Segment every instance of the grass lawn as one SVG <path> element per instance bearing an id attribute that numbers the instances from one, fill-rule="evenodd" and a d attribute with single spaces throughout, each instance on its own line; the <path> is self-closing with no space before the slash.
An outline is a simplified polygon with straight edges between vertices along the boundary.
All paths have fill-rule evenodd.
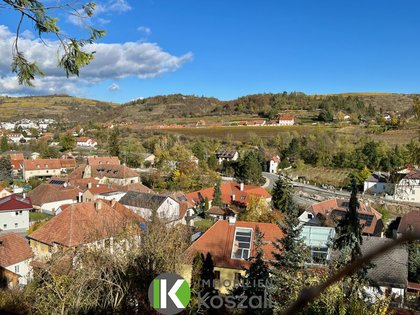
<path id="1" fill-rule="evenodd" d="M 39 221 L 48 220 L 52 218 L 52 216 L 45 213 L 35 212 L 31 212 L 29 213 L 30 221 Z"/>
<path id="2" fill-rule="evenodd" d="M 202 219 L 204 220 L 195 221 L 194 226 L 200 231 L 204 233 L 206 231 L 214 224 L 213 220 L 209 219 Z"/>

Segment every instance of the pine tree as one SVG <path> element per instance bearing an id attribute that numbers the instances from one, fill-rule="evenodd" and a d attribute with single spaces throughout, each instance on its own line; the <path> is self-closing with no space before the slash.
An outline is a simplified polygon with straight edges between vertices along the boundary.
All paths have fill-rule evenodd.
<path id="1" fill-rule="evenodd" d="M 217 181 L 214 187 L 214 191 L 213 196 L 212 206 L 217 206 L 221 207 L 223 206 L 221 188 L 221 180 L 220 180 L 218 181 Z"/>
<path id="2" fill-rule="evenodd" d="M 118 128 L 115 128 L 111 133 L 110 137 L 109 138 L 108 146 L 109 154 L 112 156 L 117 156 L 117 158 L 120 154 L 120 146 L 119 139 L 120 133 Z"/>
<path id="3" fill-rule="evenodd" d="M 349 261 L 353 261 L 358 258 L 361 254 L 362 234 L 362 226 L 360 225 L 357 210 L 359 207 L 359 203 L 357 197 L 357 183 L 354 175 L 351 179 L 351 184 L 352 190 L 350 199 L 349 204 L 349 209 L 339 222 L 337 226 L 337 236 L 334 242 L 334 248 L 340 250 L 340 264 L 344 264 Z"/>
<path id="4" fill-rule="evenodd" d="M 214 281 L 215 277 L 214 272 L 214 263 L 212 257 L 213 256 L 209 253 L 208 252 L 205 258 L 203 254 L 202 257 L 203 262 L 201 272 L 202 287 L 201 289 L 203 293 L 203 295 L 208 292 L 211 295 L 215 293 L 216 293 L 214 286 Z"/>
<path id="5" fill-rule="evenodd" d="M 9 157 L 4 156 L 0 158 L 0 181 L 3 181 L 10 184 L 11 183 L 13 182 L 13 178 L 12 173 L 13 169 Z"/>
<path id="6" fill-rule="evenodd" d="M 191 280 L 190 284 L 191 298 L 189 306 L 193 313 L 197 310 L 198 306 L 198 298 L 200 293 L 202 289 L 202 285 L 201 276 L 203 265 L 203 258 L 201 254 L 197 252 L 193 260 L 192 267 Z"/>
<path id="7" fill-rule="evenodd" d="M 9 147 L 7 138 L 4 135 L 1 140 L 0 148 L 1 152 L 5 152 L 9 150 L 10 149 Z"/>
<path id="8" fill-rule="evenodd" d="M 262 175 L 262 166 L 258 159 L 258 155 L 255 151 L 250 151 L 240 162 L 239 169 L 238 167 L 239 172 L 236 177 L 248 184 L 255 185 L 259 185 L 263 183 L 264 179 Z"/>
<path id="9" fill-rule="evenodd" d="M 293 193 L 291 183 L 286 179 L 281 178 L 283 177 L 279 177 L 274 186 L 272 193 L 272 203 L 274 208 L 283 212 L 287 213 L 295 207 L 293 199 Z"/>

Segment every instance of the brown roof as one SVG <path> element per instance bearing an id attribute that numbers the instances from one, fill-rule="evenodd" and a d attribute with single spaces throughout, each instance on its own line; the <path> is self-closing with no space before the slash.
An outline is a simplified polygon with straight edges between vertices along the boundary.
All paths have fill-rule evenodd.
<path id="1" fill-rule="evenodd" d="M 156 193 L 151 189 L 144 185 L 140 183 L 134 183 L 123 186 L 117 186 L 117 185 L 114 187 L 118 187 L 118 191 L 126 192 L 131 191 L 141 192 L 148 193 Z"/>
<path id="2" fill-rule="evenodd" d="M 15 264 L 33 257 L 33 252 L 26 239 L 19 235 L 14 233 L 8 233 L 0 235 L 0 267 L 6 267 Z"/>
<path id="3" fill-rule="evenodd" d="M 264 252 L 264 260 L 274 260 L 272 253 L 277 251 L 272 243 L 283 237 L 283 233 L 276 224 L 238 221 L 234 224 L 230 224 L 227 220 L 219 220 L 211 227 L 196 241 L 188 248 L 186 253 L 188 258 L 193 258 L 196 252 L 202 253 L 205 255 L 209 252 L 212 256 L 215 267 L 225 268 L 240 269 L 243 267 L 249 267 L 250 263 L 249 261 L 231 258 L 233 242 L 234 242 L 235 228 L 253 228 L 251 244 L 251 252 L 250 257 L 255 255 L 254 243 L 255 237 L 255 231 L 258 225 L 260 231 L 263 235 L 264 244 L 262 248 Z"/>
<path id="4" fill-rule="evenodd" d="M 101 177 L 114 178 L 125 178 L 138 177 L 139 175 L 137 172 L 124 165 L 92 165 L 91 167 L 91 171 L 92 177 L 103 178 Z"/>
<path id="5" fill-rule="evenodd" d="M 72 199 L 70 200 L 76 200 L 80 192 L 83 192 L 79 188 L 75 187 L 64 187 L 63 185 L 59 185 L 43 183 L 28 193 L 32 200 L 32 203 L 37 206 L 41 206 L 46 203 L 57 201 Z"/>
<path id="6" fill-rule="evenodd" d="M 252 197 L 261 197 L 266 199 L 271 198 L 271 195 L 263 188 L 259 186 L 245 185 L 242 192 L 240 189 L 240 184 L 235 182 L 221 183 L 222 200 L 224 204 L 239 203 L 237 204 L 245 205 L 249 203 Z M 208 188 L 186 194 L 185 196 L 190 204 L 194 205 L 203 203 L 206 197 L 207 197 L 209 201 L 213 200 L 214 187 Z M 232 199 L 234 195 L 235 200 Z"/>
<path id="7" fill-rule="evenodd" d="M 217 206 L 214 206 L 209 209 L 208 209 L 207 213 L 215 215 L 224 215 L 225 213 L 225 211 L 221 208 Z"/>
<path id="8" fill-rule="evenodd" d="M 53 218 L 37 230 L 27 237 L 49 245 L 57 244 L 69 247 L 74 247 L 113 236 L 130 227 L 136 227 L 139 223 L 144 221 L 141 217 L 135 214 L 130 210 L 117 202 L 99 200 L 95 202 L 72 204 L 68 206 L 58 215 Z"/>
<path id="9" fill-rule="evenodd" d="M 23 165 L 25 170 L 35 170 L 39 169 L 44 170 L 51 169 L 72 168 L 76 167 L 76 163 L 74 159 L 38 159 L 36 160 L 25 160 L 23 161 Z"/>
<path id="10" fill-rule="evenodd" d="M 87 164 L 92 165 L 119 165 L 121 164 L 119 158 L 117 157 L 92 157 L 87 159 Z"/>
<path id="11" fill-rule="evenodd" d="M 405 176 L 405 179 L 420 179 L 420 170 L 413 170 L 415 171 L 412 171 L 408 174 Z"/>
<path id="12" fill-rule="evenodd" d="M 10 153 L 9 156 L 10 156 L 10 160 L 16 160 L 20 161 L 24 160 L 24 156 L 23 153 Z"/>
<path id="13" fill-rule="evenodd" d="M 280 117 L 279 115 L 279 120 L 294 120 L 294 117 L 290 115 L 281 115 Z"/>
<path id="14" fill-rule="evenodd" d="M 408 229 L 412 229 L 414 233 L 415 232 L 420 232 L 420 210 L 413 210 L 407 213 L 402 217 L 398 227 L 398 233 L 402 233 L 401 234 L 405 233 Z"/>
<path id="15" fill-rule="evenodd" d="M 368 204 L 366 204 L 359 200 L 359 207 L 357 211 L 360 217 L 359 222 L 364 225 L 363 229 L 363 233 L 372 235 L 378 233 L 377 228 L 379 228 L 382 223 L 378 224 L 381 221 L 382 215 Z M 336 216 L 344 212 L 347 212 L 348 210 L 349 199 L 341 199 L 337 198 L 323 201 L 315 204 L 310 207 L 310 209 L 315 215 L 320 214 L 326 217 L 332 215 Z M 369 226 L 367 223 L 366 216 L 372 216 L 371 224 Z"/>

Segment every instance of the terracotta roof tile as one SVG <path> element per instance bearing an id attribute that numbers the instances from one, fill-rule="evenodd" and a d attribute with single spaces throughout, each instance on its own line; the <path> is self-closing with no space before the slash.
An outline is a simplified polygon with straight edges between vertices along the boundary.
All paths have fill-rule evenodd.
<path id="1" fill-rule="evenodd" d="M 90 165 L 119 165 L 121 164 L 119 158 L 117 157 L 92 157 L 87 159 L 87 164 Z"/>
<path id="2" fill-rule="evenodd" d="M 283 233 L 276 224 L 238 221 L 234 225 L 225 220 L 219 220 L 196 241 L 187 249 L 186 254 L 189 259 L 192 259 L 197 252 L 205 254 L 211 253 L 215 266 L 221 268 L 243 269 L 241 267 L 249 267 L 250 262 L 246 260 L 234 259 L 231 258 L 233 242 L 234 242 L 235 228 L 253 228 L 251 244 L 251 257 L 255 255 L 254 242 L 255 232 L 257 225 L 263 234 L 264 245 L 262 246 L 265 260 L 274 260 L 272 252 L 276 250 L 272 243 L 283 237 Z"/>
<path id="3" fill-rule="evenodd" d="M 76 187 L 65 187 L 62 185 L 57 185 L 53 184 L 43 183 L 28 193 L 31 198 L 34 205 L 40 206 L 46 203 L 57 201 L 66 200 L 77 200 L 77 198 L 82 191 L 82 190 Z"/>
<path id="4" fill-rule="evenodd" d="M 18 194 L 14 194 L 1 198 L 0 199 L 0 211 L 4 211 L 25 210 L 29 210 L 33 209 L 32 202 L 30 197 L 27 197 L 23 198 L 23 196 Z"/>
<path id="5" fill-rule="evenodd" d="M 412 231 L 416 232 L 420 232 L 420 210 L 413 210 L 407 213 L 402 217 L 398 227 L 398 233 L 404 234 L 409 228 L 414 230 Z"/>
<path id="6" fill-rule="evenodd" d="M 72 204 L 66 207 L 61 213 L 50 220 L 37 230 L 27 237 L 49 245 L 56 243 L 68 247 L 73 247 L 109 237 L 118 233 L 130 227 L 138 228 L 138 224 L 145 221 L 141 217 L 135 214 L 129 209 L 117 202 L 99 200 L 95 202 Z"/>
<path id="7" fill-rule="evenodd" d="M 33 257 L 33 253 L 26 239 L 19 235 L 14 233 L 9 233 L 0 235 L 0 267 L 7 267 L 25 260 L 29 259 Z"/>

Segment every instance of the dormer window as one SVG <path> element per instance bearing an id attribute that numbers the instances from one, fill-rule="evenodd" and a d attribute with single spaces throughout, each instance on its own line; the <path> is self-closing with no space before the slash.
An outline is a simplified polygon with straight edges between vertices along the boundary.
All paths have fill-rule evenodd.
<path id="1" fill-rule="evenodd" d="M 250 257 L 251 245 L 252 233 L 252 229 L 246 228 L 236 228 L 235 233 L 232 249 L 232 256 L 231 254 L 232 259 L 237 259 L 246 260 Z"/>

